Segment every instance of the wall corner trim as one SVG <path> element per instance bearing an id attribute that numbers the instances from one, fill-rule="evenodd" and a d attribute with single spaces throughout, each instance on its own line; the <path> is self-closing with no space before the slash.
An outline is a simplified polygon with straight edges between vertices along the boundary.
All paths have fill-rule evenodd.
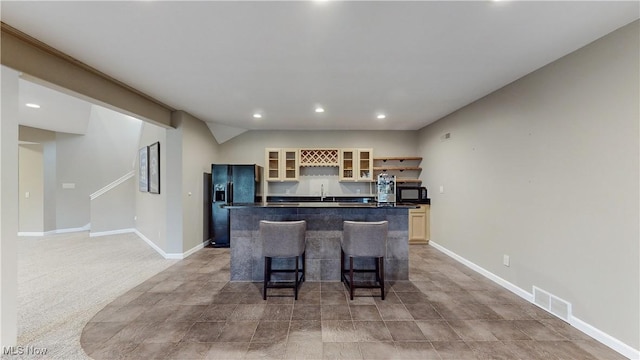
<path id="1" fill-rule="evenodd" d="M 599 329 L 571 315 L 569 323 L 570 325 L 615 351 L 630 359 L 636 360 L 640 359 L 640 350 L 634 348 L 630 346 Z M 533 294 L 521 288 L 498 276 L 472 262 L 437 243 L 431 240 L 429 245 L 482 275 L 508 290 L 512 292 L 531 303 L 537 306 L 533 301 Z"/>

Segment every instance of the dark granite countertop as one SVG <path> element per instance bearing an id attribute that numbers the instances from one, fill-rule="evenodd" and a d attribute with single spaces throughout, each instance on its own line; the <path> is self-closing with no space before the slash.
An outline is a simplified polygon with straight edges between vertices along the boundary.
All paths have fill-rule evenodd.
<path id="1" fill-rule="evenodd" d="M 390 208 L 402 208 L 411 209 L 418 208 L 420 204 L 398 204 L 392 205 L 372 203 L 352 202 L 270 202 L 265 204 L 261 203 L 238 203 L 221 205 L 222 207 L 231 209 L 236 208 L 247 208 L 251 207 L 258 208 L 370 208 L 374 209 L 381 208 L 379 209 Z"/>

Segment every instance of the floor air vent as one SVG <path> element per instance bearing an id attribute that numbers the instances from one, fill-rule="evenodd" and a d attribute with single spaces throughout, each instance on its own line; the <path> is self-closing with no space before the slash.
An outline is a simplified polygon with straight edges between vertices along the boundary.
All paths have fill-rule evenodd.
<path id="1" fill-rule="evenodd" d="M 571 314 L 571 305 L 570 303 L 551 294 L 537 287 L 533 286 L 533 302 L 537 305 L 545 310 L 566 321 L 569 322 Z"/>

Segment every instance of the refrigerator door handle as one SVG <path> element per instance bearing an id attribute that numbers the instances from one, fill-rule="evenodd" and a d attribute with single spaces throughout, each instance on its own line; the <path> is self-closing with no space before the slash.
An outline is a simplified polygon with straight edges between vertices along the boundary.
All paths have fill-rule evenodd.
<path id="1" fill-rule="evenodd" d="M 233 182 L 229 182 L 228 184 L 227 191 L 227 195 L 228 203 L 231 204 L 233 203 Z"/>

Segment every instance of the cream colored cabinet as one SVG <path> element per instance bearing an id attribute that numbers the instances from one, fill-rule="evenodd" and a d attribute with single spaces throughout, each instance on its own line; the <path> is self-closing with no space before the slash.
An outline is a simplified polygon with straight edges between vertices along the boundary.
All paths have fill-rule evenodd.
<path id="1" fill-rule="evenodd" d="M 280 180 L 280 149 L 270 149 L 268 148 L 264 150 L 266 154 L 265 165 L 265 179 L 268 181 L 273 181 Z"/>
<path id="2" fill-rule="evenodd" d="M 341 149 L 340 154 L 340 163 L 339 170 L 340 174 L 339 179 L 341 181 L 352 181 L 356 179 L 357 165 L 356 158 L 357 154 L 355 149 Z"/>
<path id="3" fill-rule="evenodd" d="M 359 181 L 373 181 L 373 162 L 372 149 L 357 149 L 358 159 L 358 170 L 356 179 Z"/>
<path id="4" fill-rule="evenodd" d="M 266 148 L 265 151 L 265 177 L 267 181 L 298 181 L 299 177 L 299 154 L 297 149 Z"/>
<path id="5" fill-rule="evenodd" d="M 283 166 L 284 164 L 283 174 L 284 180 L 289 181 L 298 181 L 299 177 L 299 154 L 297 149 L 281 149 L 281 155 L 283 159 Z"/>
<path id="6" fill-rule="evenodd" d="M 430 205 L 420 205 L 420 207 L 416 209 L 409 209 L 409 244 L 428 244 L 430 237 Z"/>
<path id="7" fill-rule="evenodd" d="M 373 181 L 373 166 L 372 149 L 340 149 L 340 181 Z"/>

